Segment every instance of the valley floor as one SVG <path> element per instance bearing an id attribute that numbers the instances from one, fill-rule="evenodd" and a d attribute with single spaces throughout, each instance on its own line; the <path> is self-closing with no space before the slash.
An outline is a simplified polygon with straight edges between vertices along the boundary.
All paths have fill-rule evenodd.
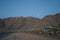
<path id="1" fill-rule="evenodd" d="M 2 40 L 59 40 L 59 39 L 46 37 L 44 36 L 37 35 L 28 33 L 13 33 L 9 35 L 8 36 L 1 39 Z"/>

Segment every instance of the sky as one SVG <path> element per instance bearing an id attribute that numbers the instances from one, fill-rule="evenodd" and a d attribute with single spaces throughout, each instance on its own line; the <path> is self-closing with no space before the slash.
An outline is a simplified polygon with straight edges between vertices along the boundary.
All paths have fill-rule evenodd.
<path id="1" fill-rule="evenodd" d="M 20 17 L 21 16 L 26 17 L 30 16 L 38 18 L 42 18 L 47 15 L 52 15 L 53 14 L 60 13 L 60 0 L 0 0 L 0 18 L 14 17 Z"/>

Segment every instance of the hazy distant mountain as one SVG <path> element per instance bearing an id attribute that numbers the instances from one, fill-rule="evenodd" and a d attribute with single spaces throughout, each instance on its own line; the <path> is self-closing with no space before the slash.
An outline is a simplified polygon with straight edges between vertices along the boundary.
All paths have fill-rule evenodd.
<path id="1" fill-rule="evenodd" d="M 32 17 L 12 17 L 1 19 L 0 20 L 0 32 L 4 31 L 5 32 L 15 32 L 25 30 L 32 29 L 45 27 L 52 26 L 54 25 L 56 28 L 60 23 L 60 13 L 57 13 L 59 14 L 45 16 L 44 18 L 40 19 Z"/>

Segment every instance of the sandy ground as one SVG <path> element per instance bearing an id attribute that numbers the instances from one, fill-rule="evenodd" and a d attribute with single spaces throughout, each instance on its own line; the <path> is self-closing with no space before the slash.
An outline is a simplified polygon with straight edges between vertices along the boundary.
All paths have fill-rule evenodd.
<path id="1" fill-rule="evenodd" d="M 1 40 L 58 40 L 60 39 L 50 38 L 43 36 L 36 35 L 25 33 L 15 33 L 8 35 L 9 36 L 2 38 L 4 39 L 0 39 Z"/>

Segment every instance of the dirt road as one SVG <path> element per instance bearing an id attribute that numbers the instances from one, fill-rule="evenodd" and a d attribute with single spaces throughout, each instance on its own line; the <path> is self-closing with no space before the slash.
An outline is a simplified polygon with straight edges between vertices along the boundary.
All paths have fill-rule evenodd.
<path id="1" fill-rule="evenodd" d="M 8 36 L 0 40 L 60 40 L 58 39 L 50 38 L 42 36 L 35 35 L 26 33 L 15 33 L 11 34 Z"/>

